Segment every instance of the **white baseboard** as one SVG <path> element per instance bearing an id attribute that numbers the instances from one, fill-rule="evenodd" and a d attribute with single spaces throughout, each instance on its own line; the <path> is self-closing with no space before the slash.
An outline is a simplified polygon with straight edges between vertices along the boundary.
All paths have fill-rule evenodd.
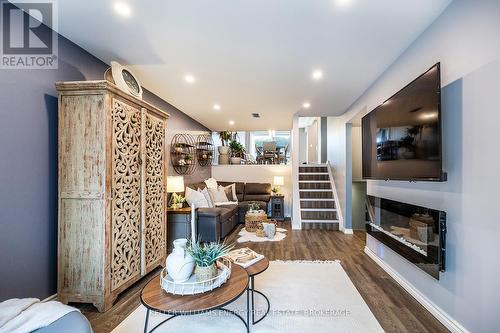
<path id="1" fill-rule="evenodd" d="M 52 301 L 57 299 L 57 293 L 55 294 L 50 296 L 42 300 L 41 302 L 45 302 Z"/>
<path id="2" fill-rule="evenodd" d="M 386 272 L 404 289 L 425 308 L 439 321 L 449 330 L 454 333 L 470 333 L 469 331 L 438 306 L 424 295 L 408 281 L 397 272 L 389 265 L 375 254 L 375 253 L 365 245 L 364 252 Z"/>
<path id="3" fill-rule="evenodd" d="M 343 232 L 345 234 L 353 234 L 353 229 L 344 229 Z"/>

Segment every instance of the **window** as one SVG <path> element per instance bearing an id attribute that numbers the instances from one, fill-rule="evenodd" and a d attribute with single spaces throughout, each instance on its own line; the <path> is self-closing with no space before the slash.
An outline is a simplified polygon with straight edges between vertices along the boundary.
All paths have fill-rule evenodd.
<path id="1" fill-rule="evenodd" d="M 277 131 L 271 130 L 269 131 L 246 131 L 234 132 L 238 141 L 243 144 L 248 155 L 250 155 L 250 160 L 256 160 L 258 156 L 256 147 L 263 147 L 263 142 L 276 142 L 276 147 L 278 151 L 285 152 L 286 150 L 286 160 L 288 164 L 290 153 L 290 143 L 291 131 Z M 222 144 L 217 131 L 212 133 L 214 145 L 216 147 L 223 145 Z M 278 159 L 274 163 L 279 164 Z M 284 163 L 282 159 L 280 163 Z M 269 161 L 265 161 L 265 163 L 269 163 Z"/>

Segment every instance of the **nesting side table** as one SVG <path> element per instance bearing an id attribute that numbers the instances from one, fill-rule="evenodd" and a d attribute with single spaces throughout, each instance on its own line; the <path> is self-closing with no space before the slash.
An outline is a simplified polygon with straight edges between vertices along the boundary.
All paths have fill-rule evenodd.
<path id="1" fill-rule="evenodd" d="M 284 196 L 282 195 L 274 195 L 270 197 L 270 203 L 269 201 L 270 207 L 270 214 L 271 218 L 276 220 L 279 221 L 284 221 Z"/>

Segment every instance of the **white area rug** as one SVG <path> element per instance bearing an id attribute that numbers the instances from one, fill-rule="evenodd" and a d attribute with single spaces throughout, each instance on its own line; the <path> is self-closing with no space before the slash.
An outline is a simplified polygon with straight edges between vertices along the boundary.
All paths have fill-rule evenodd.
<path id="1" fill-rule="evenodd" d="M 265 293 L 269 298 L 271 305 L 271 310 L 267 317 L 259 323 L 251 327 L 251 332 L 293 332 L 316 333 L 325 332 L 368 333 L 383 332 L 383 330 L 350 280 L 339 262 L 335 261 L 321 262 L 283 261 L 272 261 L 269 268 L 255 279 L 256 289 Z M 162 333 L 170 332 L 183 333 L 200 332 L 205 333 L 236 332 L 245 332 L 245 327 L 239 319 L 226 313 L 213 311 L 205 314 L 193 316 L 182 316 L 175 318 L 156 329 L 155 332 Z M 143 331 L 146 312 L 146 308 L 141 305 L 118 326 L 112 333 L 134 333 Z M 242 317 L 246 318 L 246 293 L 226 308 L 239 312 Z M 149 324 L 149 330 L 168 316 L 152 313 Z M 258 311 L 264 311 L 265 300 L 255 293 L 257 317 L 261 315 Z"/>
<path id="2" fill-rule="evenodd" d="M 237 234 L 240 236 L 237 240 L 238 243 L 251 242 L 258 242 L 275 241 L 279 241 L 283 240 L 286 236 L 285 231 L 286 233 L 286 229 L 280 228 L 276 228 L 276 233 L 274 237 L 275 238 L 270 239 L 266 237 L 258 237 L 255 233 L 246 231 L 245 227 Z"/>

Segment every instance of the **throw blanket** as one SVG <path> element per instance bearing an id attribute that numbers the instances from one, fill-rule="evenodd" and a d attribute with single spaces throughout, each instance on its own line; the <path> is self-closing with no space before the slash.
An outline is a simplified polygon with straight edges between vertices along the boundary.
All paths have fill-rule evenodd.
<path id="1" fill-rule="evenodd" d="M 27 333 L 49 325 L 68 313 L 74 311 L 78 311 L 77 309 L 63 304 L 57 301 L 41 302 L 39 299 L 33 298 L 16 299 L 10 299 L 0 303 L 0 333 Z"/>

